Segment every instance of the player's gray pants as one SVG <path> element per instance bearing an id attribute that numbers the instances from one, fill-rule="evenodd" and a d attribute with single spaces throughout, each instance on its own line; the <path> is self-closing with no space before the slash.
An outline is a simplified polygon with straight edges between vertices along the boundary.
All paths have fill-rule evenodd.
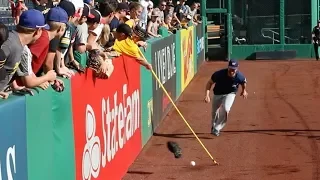
<path id="1" fill-rule="evenodd" d="M 234 93 L 229 93 L 231 94 L 221 95 L 215 95 L 213 96 L 212 105 L 212 126 L 214 130 L 219 131 L 224 127 L 226 123 L 228 118 L 228 114 L 232 106 L 235 99 L 236 94 Z"/>

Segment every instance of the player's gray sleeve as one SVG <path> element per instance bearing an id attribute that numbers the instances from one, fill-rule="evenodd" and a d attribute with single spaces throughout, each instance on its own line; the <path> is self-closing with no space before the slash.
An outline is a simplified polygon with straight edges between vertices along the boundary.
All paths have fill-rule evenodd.
<path id="1" fill-rule="evenodd" d="M 2 52 L 4 57 L 0 59 L 0 69 L 1 69 L 3 68 L 6 61 L 6 57 L 8 57 L 10 53 L 10 46 L 7 45 L 7 41 L 6 43 L 5 41 L 1 47 Z"/>
<path id="2" fill-rule="evenodd" d="M 6 41 L 2 44 L 1 48 L 5 55 L 8 56 L 9 56 L 10 52 L 11 52 L 10 49 L 10 45 L 8 45 L 9 43 L 9 41 Z"/>

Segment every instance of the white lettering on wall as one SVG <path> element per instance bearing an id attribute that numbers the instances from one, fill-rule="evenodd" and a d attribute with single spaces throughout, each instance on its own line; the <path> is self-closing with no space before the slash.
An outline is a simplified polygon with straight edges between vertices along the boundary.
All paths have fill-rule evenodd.
<path id="1" fill-rule="evenodd" d="M 140 118 L 140 104 L 139 89 L 135 90 L 132 94 L 128 94 L 127 84 L 124 84 L 122 90 L 122 101 L 118 103 L 118 92 L 114 93 L 113 97 L 103 98 L 101 106 L 102 110 L 101 118 L 102 124 L 103 147 L 101 147 L 100 141 L 100 137 L 96 135 L 96 120 L 93 108 L 88 103 L 86 110 L 86 143 L 83 154 L 82 163 L 82 180 L 90 180 L 91 177 L 98 178 L 100 171 L 100 167 L 104 168 L 107 164 L 113 160 L 120 149 L 124 148 L 126 143 L 130 140 L 140 125 L 139 116 Z"/>
<path id="2" fill-rule="evenodd" d="M 164 84 L 173 77 L 176 73 L 176 66 L 175 47 L 175 43 L 172 43 L 172 44 L 159 50 L 155 52 L 154 56 L 156 67 L 156 73 L 162 83 L 163 84 Z M 160 83 L 159 85 L 157 81 L 156 83 L 156 89 L 160 88 Z"/>
<path id="3" fill-rule="evenodd" d="M 7 172 L 7 176 L 8 180 L 13 180 L 13 174 L 17 173 L 16 172 L 16 168 L 15 153 L 15 146 L 11 147 L 9 147 L 6 154 L 6 167 L 5 165 Z M 0 180 L 3 180 L 2 175 L 1 160 L 0 161 Z M 11 167 L 11 166 L 11 161 L 13 165 L 13 167 Z"/>
<path id="4" fill-rule="evenodd" d="M 199 54 L 203 49 L 204 51 L 204 45 L 205 47 L 204 42 L 204 37 L 199 38 L 198 36 L 197 39 L 197 54 Z"/>

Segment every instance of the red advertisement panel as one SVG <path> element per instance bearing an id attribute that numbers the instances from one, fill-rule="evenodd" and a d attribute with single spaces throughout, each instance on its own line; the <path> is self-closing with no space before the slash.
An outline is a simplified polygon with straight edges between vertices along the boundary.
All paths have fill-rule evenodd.
<path id="1" fill-rule="evenodd" d="M 76 180 L 120 180 L 125 174 L 128 168 L 138 155 L 141 149 L 141 128 L 140 119 L 141 115 L 140 104 L 140 65 L 132 58 L 126 56 L 122 56 L 113 60 L 115 70 L 109 79 L 95 79 L 92 70 L 87 70 L 86 74 L 78 75 L 72 79 L 72 100 L 76 158 Z"/>

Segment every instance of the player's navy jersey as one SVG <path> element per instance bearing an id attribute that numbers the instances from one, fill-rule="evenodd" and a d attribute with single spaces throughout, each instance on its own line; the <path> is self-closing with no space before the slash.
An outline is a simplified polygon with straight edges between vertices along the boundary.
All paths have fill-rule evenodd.
<path id="1" fill-rule="evenodd" d="M 214 88 L 213 89 L 213 93 L 216 95 L 222 95 L 232 93 L 236 93 L 238 90 L 239 85 L 242 84 L 246 83 L 246 79 L 242 73 L 238 71 L 236 73 L 235 77 L 232 77 L 228 76 L 228 70 L 227 68 L 215 72 L 211 77 L 211 79 L 215 84 Z"/>
<path id="2" fill-rule="evenodd" d="M 320 37 L 320 27 L 316 26 L 312 29 L 314 30 L 312 31 L 315 36 L 315 37 L 319 39 Z"/>

